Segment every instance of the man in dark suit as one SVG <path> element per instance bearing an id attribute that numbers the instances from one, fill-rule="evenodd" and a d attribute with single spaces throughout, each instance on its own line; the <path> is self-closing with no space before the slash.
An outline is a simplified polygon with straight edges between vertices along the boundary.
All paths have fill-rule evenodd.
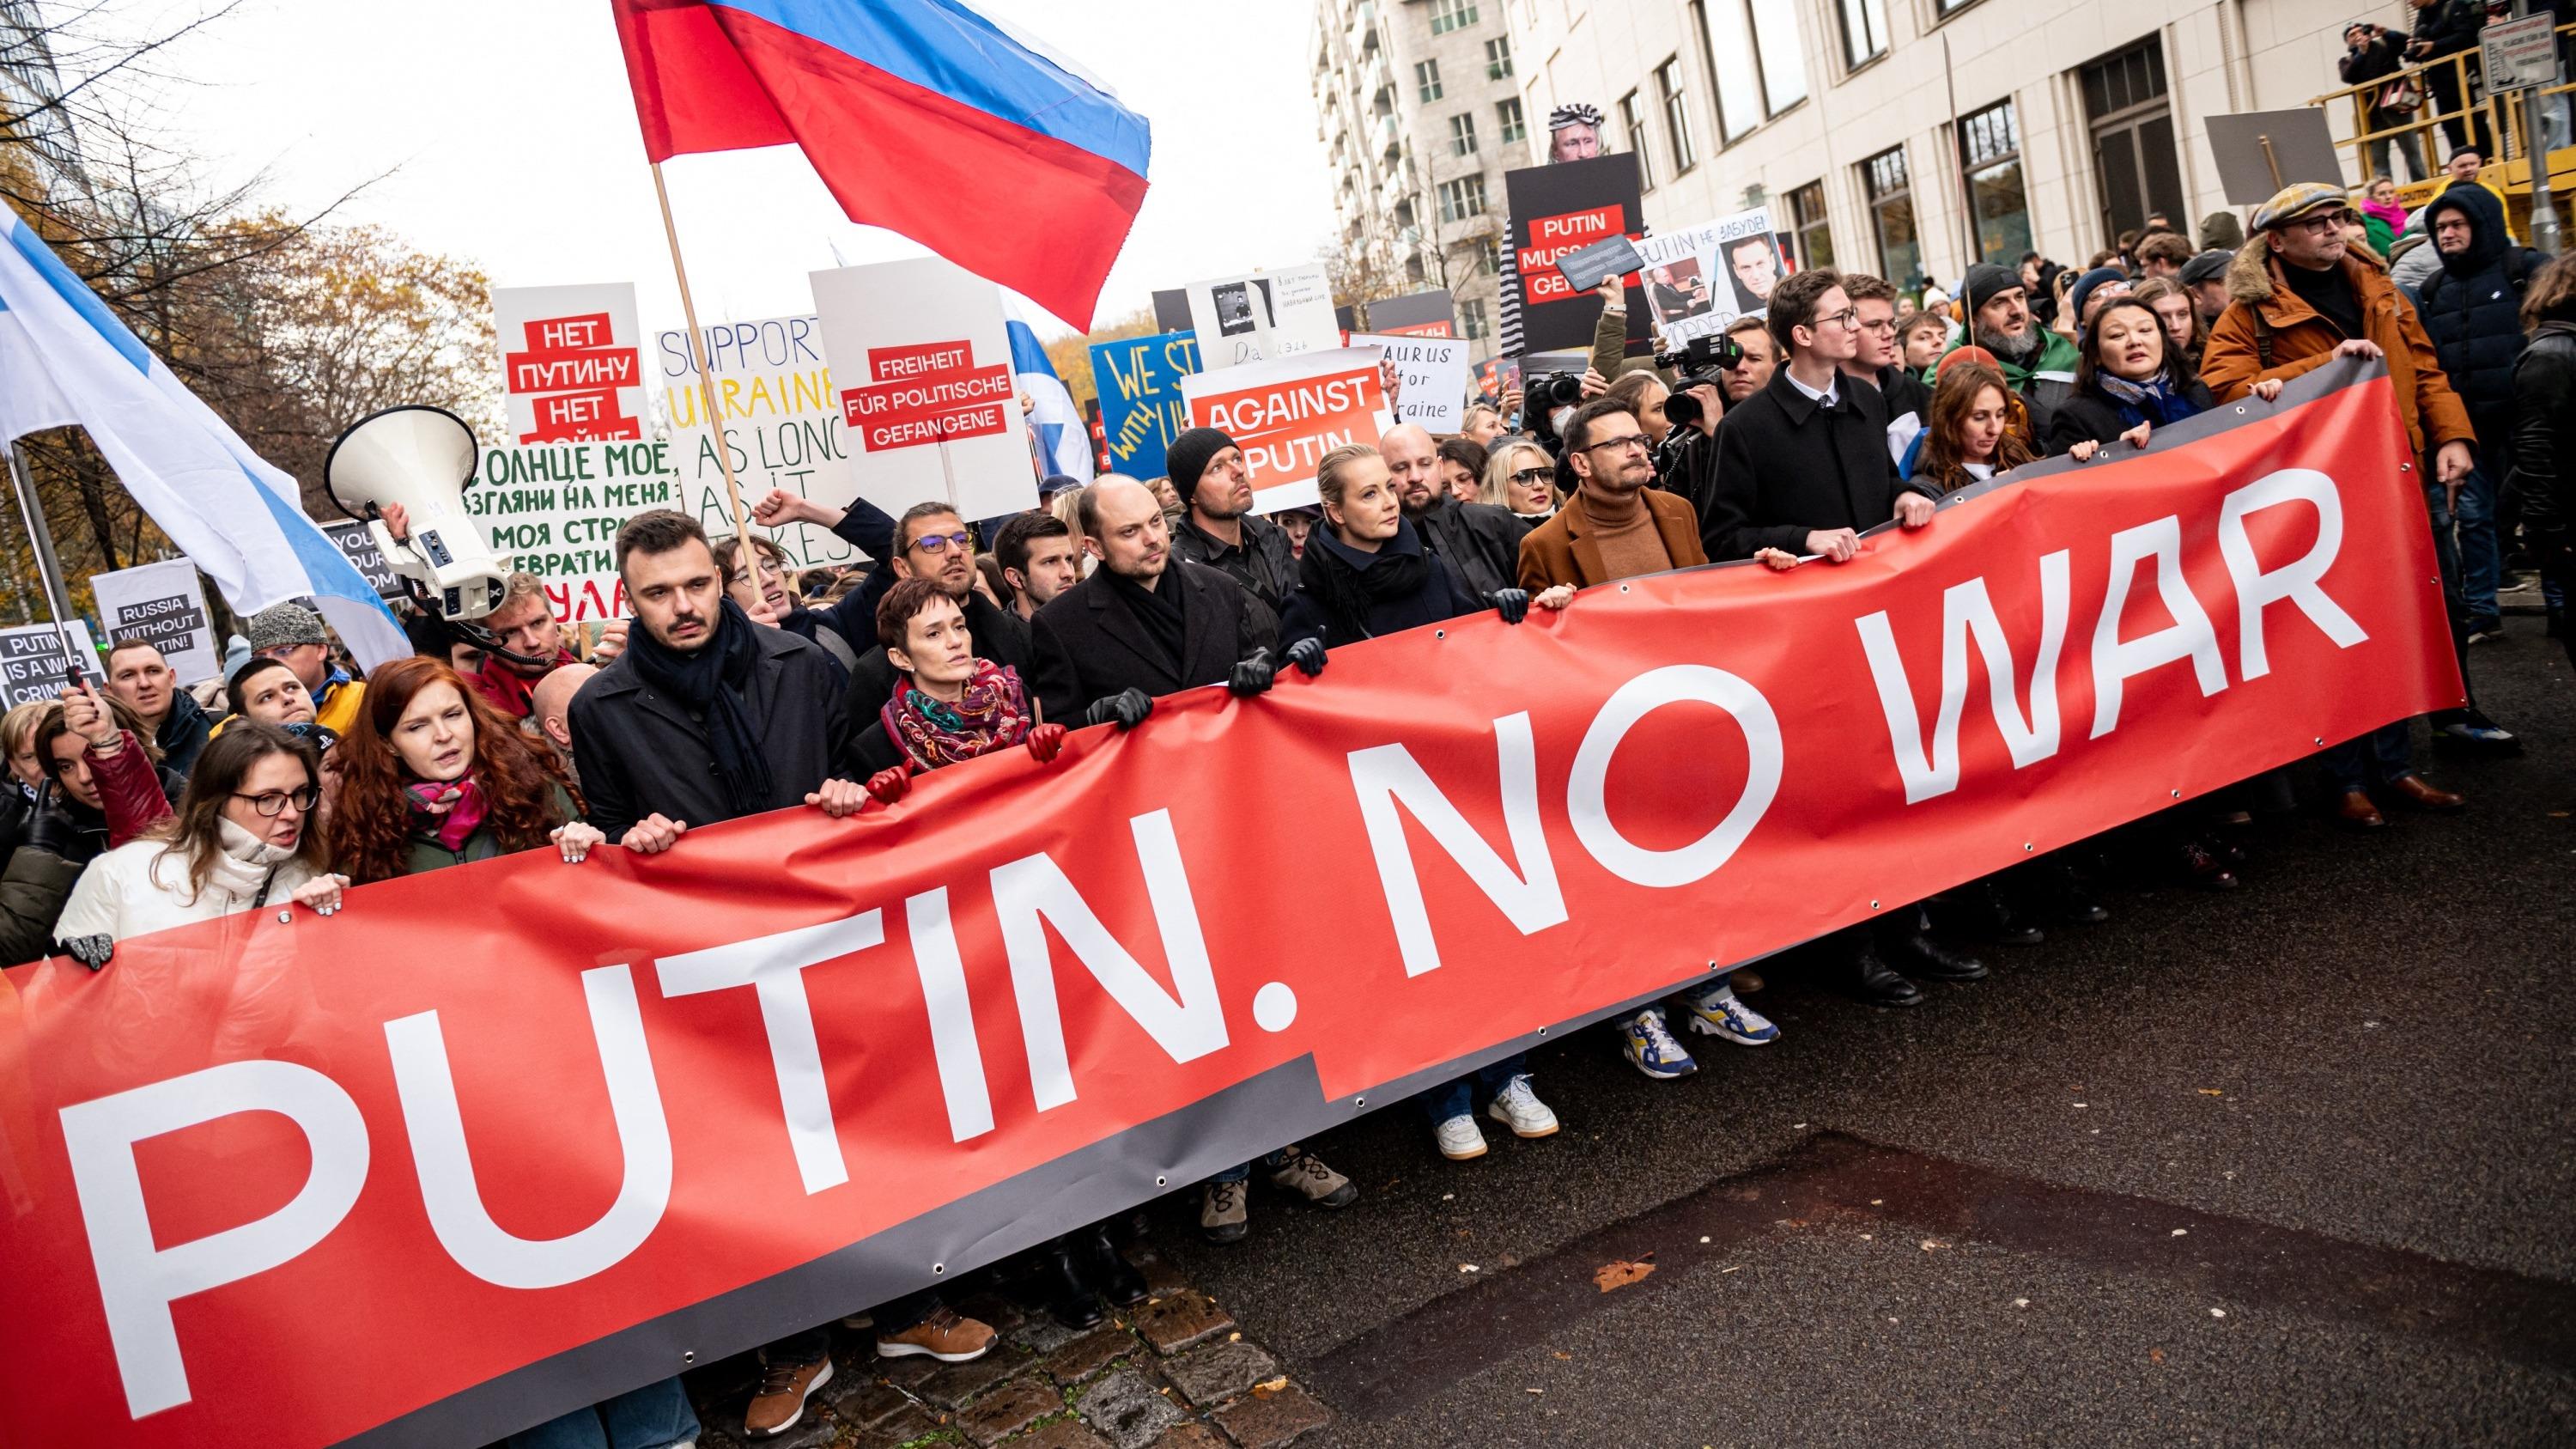
<path id="1" fill-rule="evenodd" d="M 1841 370 L 1860 353 L 1859 315 L 1833 269 L 1815 269 L 1784 278 L 1772 292 L 1766 324 L 1784 359 L 1766 386 L 1729 409 L 1717 426 L 1717 484 L 1704 534 L 1711 559 L 1745 559 L 1767 550 L 1846 563 L 1859 552 L 1858 533 L 1893 520 L 1910 529 L 1931 525 L 1935 513 L 1932 494 L 1902 480 L 1888 448 L 1886 404 L 1875 387 Z M 1825 948 L 1846 959 L 1862 999 L 1884 1006 L 1914 1006 L 1924 999 L 1919 989 L 1888 962 L 1891 955 L 1924 979 L 1966 981 L 1984 977 L 1984 964 L 1935 940 L 1919 908 L 1911 905 L 1826 937 Z"/>
<path id="2" fill-rule="evenodd" d="M 1028 675 L 1032 666 L 1028 625 L 1014 612 L 997 606 L 973 588 L 976 572 L 972 534 L 951 505 L 935 501 L 914 505 L 898 519 L 891 544 L 892 570 L 897 580 L 926 577 L 959 604 L 977 656 Z M 892 699 L 900 676 L 880 644 L 860 654 L 851 669 L 845 704 L 853 737 L 876 722 L 883 707 Z"/>

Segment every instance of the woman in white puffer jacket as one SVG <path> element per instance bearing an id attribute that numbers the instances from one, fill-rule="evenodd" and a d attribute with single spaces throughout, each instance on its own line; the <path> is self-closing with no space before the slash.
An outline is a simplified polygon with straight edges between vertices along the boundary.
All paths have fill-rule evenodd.
<path id="1" fill-rule="evenodd" d="M 319 795 L 317 762 L 309 743 L 273 726 L 240 720 L 207 746 L 191 775 L 176 815 L 145 836 L 100 855 L 80 874 L 55 929 L 56 938 L 73 958 L 95 970 L 106 964 L 119 940 L 263 906 L 296 902 L 327 915 L 337 911 L 346 879 L 323 871 L 321 834 L 312 828 Z"/>

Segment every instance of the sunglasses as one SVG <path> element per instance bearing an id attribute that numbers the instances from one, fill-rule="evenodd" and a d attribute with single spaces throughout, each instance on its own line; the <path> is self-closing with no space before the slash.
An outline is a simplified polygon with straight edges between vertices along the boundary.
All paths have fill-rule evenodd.
<path id="1" fill-rule="evenodd" d="M 1553 478 L 1553 470 L 1546 468 L 1531 468 L 1515 471 L 1507 476 L 1512 483 L 1523 485 L 1534 485 Z"/>

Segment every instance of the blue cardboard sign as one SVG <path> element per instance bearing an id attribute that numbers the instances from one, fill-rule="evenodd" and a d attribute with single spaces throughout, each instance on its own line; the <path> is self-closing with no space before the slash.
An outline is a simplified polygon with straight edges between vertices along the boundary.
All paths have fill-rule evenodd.
<path id="1" fill-rule="evenodd" d="M 1166 450 L 1170 440 L 1189 427 L 1188 410 L 1180 389 L 1181 379 L 1200 370 L 1194 332 L 1178 331 L 1095 344 L 1090 349 L 1109 471 L 1147 480 L 1166 473 Z"/>

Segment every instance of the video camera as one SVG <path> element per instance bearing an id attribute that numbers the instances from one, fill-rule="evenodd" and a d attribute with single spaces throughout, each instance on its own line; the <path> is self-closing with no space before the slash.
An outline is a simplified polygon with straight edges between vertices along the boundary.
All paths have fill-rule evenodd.
<path id="1" fill-rule="evenodd" d="M 1699 420 L 1702 415 L 1699 402 L 1688 394 L 1690 387 L 1721 384 L 1724 373 L 1744 360 L 1744 350 L 1731 334 L 1691 337 L 1682 349 L 1657 352 L 1653 358 L 1658 367 L 1673 369 L 1680 375 L 1662 409 L 1677 438 L 1685 426 Z"/>
<path id="2" fill-rule="evenodd" d="M 1558 439 L 1552 415 L 1559 408 L 1578 406 L 1582 400 L 1582 373 L 1559 371 L 1534 375 L 1524 382 L 1522 415 L 1526 429 L 1552 452 L 1556 450 Z"/>

